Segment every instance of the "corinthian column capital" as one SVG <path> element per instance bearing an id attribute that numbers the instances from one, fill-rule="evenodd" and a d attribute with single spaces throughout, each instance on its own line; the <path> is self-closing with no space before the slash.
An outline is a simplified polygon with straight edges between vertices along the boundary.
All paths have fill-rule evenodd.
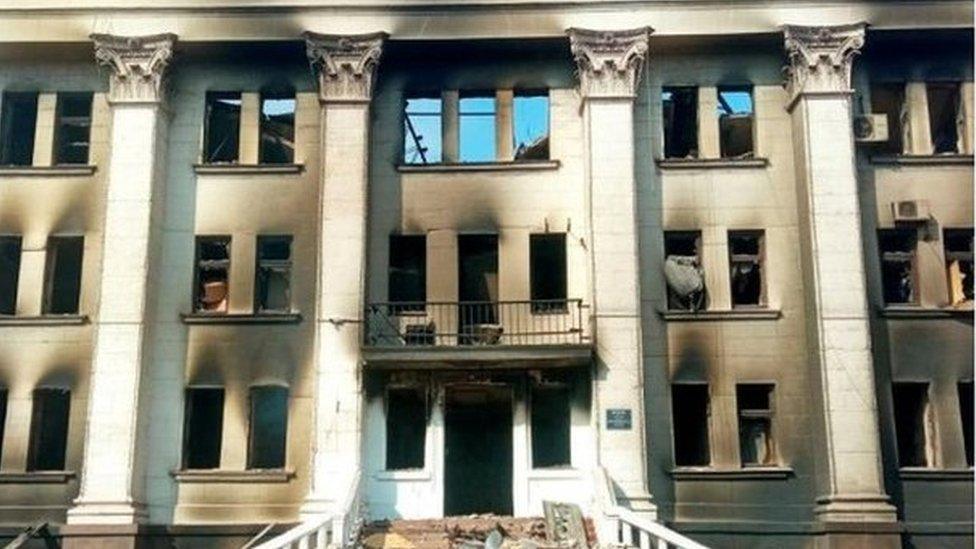
<path id="1" fill-rule="evenodd" d="M 93 34 L 89 37 L 95 42 L 95 58 L 99 65 L 107 66 L 111 69 L 109 99 L 113 103 L 156 103 L 161 101 L 164 77 L 171 58 L 177 37 L 173 34 L 161 34 L 142 36 L 119 36 L 104 34 Z"/>
<path id="2" fill-rule="evenodd" d="M 791 98 L 791 106 L 801 94 L 822 94 L 851 93 L 851 73 L 854 56 L 858 54 L 865 41 L 865 22 L 847 25 L 831 26 L 804 26 L 786 25 L 784 29 L 785 47 L 788 57 L 788 64 L 784 69 L 787 77 L 786 86 Z"/>
<path id="3" fill-rule="evenodd" d="M 571 52 L 576 62 L 581 94 L 584 98 L 605 97 L 634 98 L 641 75 L 641 70 L 647 56 L 649 36 L 653 30 L 649 26 L 635 29 L 620 31 L 598 31 L 575 28 L 568 29 L 567 33 L 570 39 Z"/>
<path id="4" fill-rule="evenodd" d="M 318 77 L 320 102 L 368 102 L 371 97 L 375 73 L 382 51 L 382 46 L 388 35 L 384 32 L 356 35 L 328 35 L 306 32 L 303 35 L 305 39 L 308 59 Z"/>

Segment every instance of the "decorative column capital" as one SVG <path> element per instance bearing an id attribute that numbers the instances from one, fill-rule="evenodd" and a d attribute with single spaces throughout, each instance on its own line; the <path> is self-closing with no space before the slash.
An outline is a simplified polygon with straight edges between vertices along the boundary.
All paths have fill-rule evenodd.
<path id="1" fill-rule="evenodd" d="M 356 35 L 329 35 L 306 32 L 302 34 L 306 42 L 307 55 L 311 66 L 318 76 L 320 102 L 368 102 L 371 98 L 375 73 L 382 51 L 382 46 L 388 35 L 384 32 Z"/>
<path id="2" fill-rule="evenodd" d="M 615 98 L 634 98 L 636 94 L 642 68 L 648 53 L 650 34 L 654 31 L 649 26 L 635 29 L 619 31 L 601 31 L 573 28 L 566 30 L 570 40 L 571 52 L 576 62 L 581 94 L 584 99 L 604 97 Z"/>
<path id="3" fill-rule="evenodd" d="M 788 64 L 784 70 L 787 76 L 786 87 L 790 95 L 790 106 L 803 94 L 825 94 L 852 93 L 851 76 L 853 57 L 858 54 L 865 41 L 866 22 L 834 26 L 804 26 L 788 25 L 784 26 L 785 47 L 788 57 Z"/>
<path id="4" fill-rule="evenodd" d="M 95 42 L 95 57 L 98 64 L 111 68 L 109 95 L 109 101 L 113 103 L 159 103 L 162 99 L 165 74 L 173 53 L 173 47 L 177 39 L 176 35 L 167 33 L 143 36 L 120 36 L 104 34 L 93 34 L 89 37 Z"/>

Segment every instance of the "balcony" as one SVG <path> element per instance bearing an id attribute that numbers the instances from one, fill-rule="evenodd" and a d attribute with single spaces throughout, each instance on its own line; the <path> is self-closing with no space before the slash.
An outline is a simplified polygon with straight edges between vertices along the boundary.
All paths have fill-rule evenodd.
<path id="1" fill-rule="evenodd" d="M 367 366 L 377 368 L 461 368 L 565 367 L 589 364 L 592 354 L 587 306 L 579 299 L 479 302 L 381 302 L 369 304 L 366 310 L 364 336 L 364 354 Z"/>

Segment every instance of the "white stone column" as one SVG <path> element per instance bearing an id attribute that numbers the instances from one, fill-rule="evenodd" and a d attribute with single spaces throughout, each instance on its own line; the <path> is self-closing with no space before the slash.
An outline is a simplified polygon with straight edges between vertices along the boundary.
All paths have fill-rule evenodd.
<path id="1" fill-rule="evenodd" d="M 143 372 L 147 323 L 147 283 L 149 272 L 154 199 L 162 180 L 160 165 L 165 143 L 165 121 L 161 106 L 164 75 L 172 54 L 175 34 L 135 37 L 94 35 L 96 60 L 110 70 L 109 101 L 112 107 L 112 134 L 108 171 L 99 302 L 95 319 L 90 393 L 80 493 L 68 515 L 68 522 L 74 524 L 133 524 L 145 520 L 139 438 L 140 380 Z"/>
<path id="2" fill-rule="evenodd" d="M 316 344 L 315 357 L 316 385 L 311 487 L 302 511 L 305 516 L 327 513 L 341 506 L 360 463 L 361 447 L 361 387 L 360 364 L 366 261 L 369 110 L 375 72 L 386 35 L 382 33 L 342 36 L 305 33 L 308 57 L 318 77 L 321 108 L 321 174 L 318 276 L 315 324 Z"/>
<path id="3" fill-rule="evenodd" d="M 577 63 L 583 107 L 590 228 L 591 276 L 597 373 L 594 382 L 594 411 L 598 434 L 598 461 L 606 469 L 619 490 L 618 496 L 624 504 L 651 515 L 657 515 L 647 487 L 644 404 L 644 389 L 636 184 L 635 175 L 634 101 L 648 49 L 649 27 L 634 30 L 609 32 L 572 29 L 568 31 L 572 53 Z M 607 410 L 631 415 L 630 428 L 608 429 Z"/>
<path id="4" fill-rule="evenodd" d="M 819 383 L 817 399 L 822 405 L 825 437 L 818 474 L 819 488 L 824 491 L 817 501 L 816 514 L 822 522 L 895 522 L 895 511 L 884 490 L 869 322 L 862 235 L 852 127 L 851 74 L 853 58 L 864 44 L 865 24 L 825 27 L 785 26 L 785 46 L 789 58 L 787 87 L 790 97 L 788 107 L 793 119 L 801 230 L 804 252 L 809 258 L 804 266 L 810 286 L 806 289 L 812 366 Z"/>

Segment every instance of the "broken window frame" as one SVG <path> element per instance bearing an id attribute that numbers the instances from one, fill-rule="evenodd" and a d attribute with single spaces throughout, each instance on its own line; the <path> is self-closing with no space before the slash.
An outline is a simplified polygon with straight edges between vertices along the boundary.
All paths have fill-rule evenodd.
<path id="1" fill-rule="evenodd" d="M 730 301 L 732 309 L 754 309 L 767 307 L 767 281 L 765 259 L 765 231 L 761 230 L 729 230 L 727 235 L 730 279 Z M 758 273 L 760 286 L 756 303 L 736 302 L 736 278 L 735 273 L 738 265 L 753 264 Z M 757 239 L 757 253 L 734 253 L 733 246 L 733 240 L 737 238 L 747 238 L 749 237 Z"/>
<path id="2" fill-rule="evenodd" d="M 240 162 L 240 131 L 242 120 L 243 94 L 239 91 L 207 91 L 205 98 L 205 106 L 202 157 L 202 164 L 236 164 Z M 223 104 L 224 101 L 229 101 L 228 105 L 232 105 L 236 100 L 236 117 L 231 109 L 229 115 L 230 119 L 222 121 L 230 127 L 226 129 L 227 133 L 218 135 L 216 126 L 218 121 L 217 105 Z M 212 142 L 219 139 L 219 143 Z"/>
<path id="3" fill-rule="evenodd" d="M 427 439 L 429 426 L 431 399 L 427 387 L 405 384 L 392 384 L 387 386 L 384 395 L 385 436 L 384 467 L 385 471 L 410 471 L 425 470 L 427 466 Z M 420 398 L 412 405 L 418 405 L 413 411 L 421 410 L 420 417 L 408 415 L 409 409 L 395 410 L 395 402 L 400 402 L 391 396 L 397 393 L 409 393 Z M 404 455 L 403 445 L 411 442 L 416 445 L 410 455 Z M 397 423 L 398 419 L 408 418 L 417 423 L 406 425 Z M 417 437 L 413 440 L 397 439 L 398 434 L 408 437 Z M 404 444 L 395 444 L 398 440 Z"/>
<path id="4" fill-rule="evenodd" d="M 43 293 L 42 314 L 47 315 L 75 315 L 79 313 L 85 252 L 84 248 L 85 240 L 83 235 L 53 235 L 47 239 Z M 65 264 L 65 254 L 69 246 L 77 246 L 77 265 Z M 60 269 L 64 267 L 70 268 L 76 266 L 76 277 L 70 272 L 61 277 Z"/>
<path id="5" fill-rule="evenodd" d="M 442 138 L 444 121 L 443 116 L 443 101 L 440 94 L 430 93 L 408 94 L 404 101 L 403 113 L 404 119 L 404 136 L 403 159 L 404 164 L 413 165 L 439 164 L 443 162 L 443 147 Z M 436 157 L 432 155 L 428 156 L 431 151 L 429 146 L 423 146 L 424 136 L 418 128 L 421 119 L 437 119 L 436 137 L 430 138 L 439 144 Z M 427 110 L 411 111 L 411 101 L 435 101 L 437 106 L 437 110 Z M 411 157 L 409 146 L 412 142 L 416 152 Z"/>
<path id="6" fill-rule="evenodd" d="M 959 405 L 965 457 L 967 466 L 973 467 L 974 463 L 974 439 L 973 435 L 974 423 L 974 384 L 972 380 L 967 380 L 958 382 L 957 386 Z"/>
<path id="7" fill-rule="evenodd" d="M 929 118 L 930 139 L 932 154 L 937 155 L 958 155 L 962 151 L 961 136 L 964 131 L 964 108 L 962 104 L 962 91 L 960 82 L 926 82 L 926 89 L 927 107 Z M 950 109 L 951 119 L 948 115 L 940 127 L 935 117 L 938 111 L 934 107 Z M 932 98 L 936 90 L 949 95 L 940 99 Z"/>
<path id="8" fill-rule="evenodd" d="M 881 296 L 885 306 L 919 305 L 918 281 L 917 248 L 917 231 L 913 228 L 890 228 L 878 230 L 878 239 L 881 273 Z M 908 300 L 890 300 L 887 278 L 887 269 L 894 264 L 907 264 L 909 270 L 907 274 L 910 284 Z M 904 250 L 885 249 L 885 244 L 896 237 L 906 238 L 909 250 Z"/>
<path id="9" fill-rule="evenodd" d="M 388 260 L 387 295 L 390 304 L 390 313 L 394 315 L 416 313 L 421 313 L 426 310 L 427 240 L 426 234 L 415 235 L 409 234 L 392 234 L 389 238 Z M 408 251 L 418 252 L 417 255 L 407 254 Z"/>
<path id="10" fill-rule="evenodd" d="M 512 105 L 512 120 L 513 160 L 516 162 L 550 160 L 551 130 L 551 104 L 548 90 L 544 89 L 536 90 L 526 90 L 514 90 Z M 520 113 L 524 111 L 520 104 L 527 101 L 538 100 L 542 98 L 545 102 L 545 126 L 541 134 L 524 143 L 520 143 L 520 128 L 524 121 Z M 526 130 L 527 134 L 539 133 Z"/>
<path id="11" fill-rule="evenodd" d="M 548 379 L 541 377 L 530 382 L 529 409 L 531 464 L 531 469 L 565 469 L 572 468 L 572 431 L 573 387 L 568 381 Z M 565 410 L 557 410 L 557 415 L 544 417 L 540 413 L 547 409 L 539 404 L 542 400 L 542 393 L 554 394 L 563 401 L 555 404 L 560 408 L 564 406 Z M 543 426 L 547 422 L 550 429 L 544 432 Z M 560 433 L 552 432 L 556 430 Z"/>
<path id="12" fill-rule="evenodd" d="M 871 83 L 870 89 L 871 99 L 871 113 L 876 114 L 882 114 L 886 115 L 888 126 L 888 141 L 874 145 L 878 150 L 892 154 L 901 155 L 905 154 L 906 148 L 909 144 L 908 133 L 909 124 L 908 115 L 908 104 L 906 92 L 906 86 L 904 82 L 892 83 Z"/>
<path id="13" fill-rule="evenodd" d="M 754 89 L 753 85 L 723 85 L 717 87 L 716 95 L 718 104 L 719 132 L 719 146 L 720 158 L 727 159 L 750 159 L 756 157 L 756 119 Z M 748 146 L 740 147 L 733 151 L 729 151 L 732 144 L 727 136 L 730 126 L 726 122 L 734 118 L 743 118 L 749 120 L 749 128 L 748 132 L 749 140 Z M 748 93 L 750 111 L 746 113 L 738 113 L 731 107 L 723 96 L 724 93 Z M 744 149 L 740 153 L 739 148 Z"/>
<path id="14" fill-rule="evenodd" d="M 59 92 L 56 99 L 57 103 L 54 132 L 54 148 L 53 161 L 55 165 L 85 165 L 89 163 L 93 100 L 93 92 Z M 66 114 L 68 103 L 78 101 L 84 111 L 84 114 Z M 69 136 L 75 130 L 79 131 L 76 140 L 69 140 Z M 71 154 L 72 150 L 81 151 L 76 158 Z"/>
<path id="15" fill-rule="evenodd" d="M 255 313 L 289 313 L 292 309 L 291 305 L 292 299 L 291 293 L 292 252 L 293 239 L 291 235 L 258 235 L 256 241 L 255 266 L 254 303 Z M 272 275 L 279 275 L 285 286 L 284 293 L 284 307 L 268 307 L 268 300 L 269 282 Z M 266 244 L 284 243 L 287 247 L 288 253 L 287 259 L 263 257 Z M 228 249 L 228 289 L 229 287 L 229 247 Z"/>
<path id="16" fill-rule="evenodd" d="M 676 467 L 708 467 L 712 465 L 711 444 L 711 406 L 710 387 L 707 382 L 676 382 L 671 384 L 674 463 Z M 688 426 L 689 422 L 684 421 L 692 412 L 696 413 L 695 432 L 691 433 L 684 431 L 683 427 Z M 703 405 L 703 409 L 696 409 L 699 404 Z M 695 409 L 689 410 L 692 404 L 696 405 Z M 694 401 L 693 397 L 704 397 Z M 688 394 L 696 391 L 702 394 Z"/>
<path id="17" fill-rule="evenodd" d="M 198 235 L 195 240 L 195 250 L 192 300 L 194 313 L 218 315 L 225 314 L 229 311 L 231 255 L 232 238 L 228 235 Z M 202 274 L 209 272 L 219 272 L 224 271 L 225 294 L 222 308 L 209 309 L 203 305 L 204 292 Z M 209 242 L 218 243 L 222 242 L 226 249 L 226 259 L 203 259 L 201 256 L 204 244 Z"/>
<path id="18" fill-rule="evenodd" d="M 530 235 L 530 267 L 529 271 L 530 285 L 530 309 L 532 314 L 563 314 L 568 312 L 568 241 L 566 233 L 535 233 Z M 547 270 L 550 275 L 556 275 L 555 280 L 542 276 Z M 557 264 L 550 269 L 546 267 L 553 262 Z M 552 246 L 550 250 L 546 248 Z"/>
<path id="19" fill-rule="evenodd" d="M 207 470 L 220 469 L 221 463 L 224 407 L 226 403 L 226 396 L 224 387 L 212 386 L 189 386 L 184 393 L 184 413 L 181 466 L 183 470 Z M 211 412 L 218 412 L 212 417 L 207 417 L 213 424 L 206 425 L 194 423 L 195 398 L 202 398 L 207 394 L 219 399 Z M 211 446 L 203 449 L 197 444 L 199 437 L 206 437 L 208 432 L 211 436 L 210 441 Z M 206 431 L 201 434 L 197 431 Z"/>
<path id="20" fill-rule="evenodd" d="M 463 163 L 475 164 L 496 162 L 498 156 L 496 137 L 498 129 L 498 104 L 496 95 L 494 91 L 478 91 L 471 90 L 459 92 L 458 111 L 458 162 Z M 472 127 L 472 123 L 485 118 L 490 118 L 491 122 L 483 131 L 479 131 L 477 126 Z M 475 146 L 471 143 L 477 143 L 477 149 L 486 148 L 486 154 L 473 154 L 471 150 Z M 486 109 L 479 101 L 491 101 L 491 110 Z M 467 142 L 467 136 L 474 136 L 472 142 Z"/>
<path id="21" fill-rule="evenodd" d="M 973 301 L 974 263 L 973 244 L 974 237 L 972 228 L 957 229 L 953 228 L 948 228 L 943 231 L 943 238 L 949 298 L 949 305 L 955 305 Z M 951 249 L 950 246 L 954 243 L 965 239 L 968 243 L 968 249 Z M 967 281 L 969 287 L 968 296 L 966 291 Z"/>
<path id="22" fill-rule="evenodd" d="M 23 239 L 21 235 L 14 235 L 0 234 L 0 315 L 15 315 L 17 311 L 17 304 L 19 284 L 19 274 L 22 257 Z"/>
<path id="23" fill-rule="evenodd" d="M 37 471 L 65 471 L 71 404 L 71 391 L 63 388 L 39 387 L 32 392 L 32 405 L 28 453 L 26 470 L 30 472 Z"/>
<path id="24" fill-rule="evenodd" d="M 899 468 L 910 467 L 930 468 L 935 466 L 936 454 L 935 410 L 930 394 L 930 384 L 926 382 L 909 381 L 905 382 L 894 381 L 892 385 L 892 400 L 894 411 L 895 435 Z"/>
<path id="25" fill-rule="evenodd" d="M 663 86 L 661 95 L 662 105 L 662 123 L 663 133 L 662 144 L 663 158 L 670 159 L 699 158 L 700 153 L 698 119 L 699 99 L 699 88 L 695 86 Z M 678 96 L 690 101 L 689 113 L 684 114 L 689 118 L 682 123 L 678 123 L 676 100 Z M 672 135 L 679 132 L 684 139 L 674 140 Z"/>
<path id="26" fill-rule="evenodd" d="M 256 385 L 250 387 L 248 397 L 248 441 L 247 470 L 280 470 L 285 468 L 287 459 L 289 388 L 283 385 Z M 272 408 L 261 408 L 260 403 Z M 270 456 L 264 452 L 271 452 Z"/>
<path id="27" fill-rule="evenodd" d="M 669 257 L 676 257 L 675 263 L 679 265 L 681 261 L 687 262 L 689 257 L 702 278 L 702 289 L 698 292 L 693 292 L 683 299 L 671 286 L 667 281 L 667 273 L 665 286 L 667 309 L 677 311 L 698 311 L 703 310 L 707 307 L 708 291 L 704 284 L 704 272 L 702 262 L 702 231 L 673 230 L 664 231 L 664 251 L 665 269 Z M 689 239 L 693 241 L 695 255 L 689 255 L 677 253 L 669 253 L 669 251 L 682 251 L 676 250 L 681 242 L 687 243 Z M 686 299 L 687 303 L 682 302 Z"/>
<path id="28" fill-rule="evenodd" d="M 260 97 L 259 106 L 259 143 L 258 160 L 260 164 L 280 165 L 293 164 L 295 160 L 295 143 L 297 102 L 294 90 L 285 92 L 263 92 Z M 268 114 L 266 110 L 270 102 L 287 102 L 290 101 L 291 108 L 290 113 Z M 280 158 L 275 158 L 271 156 L 273 149 L 271 143 L 278 147 L 284 152 Z M 281 124 L 274 125 L 276 119 L 284 120 Z M 286 131 L 276 131 L 275 127 L 282 127 Z"/>
<path id="29" fill-rule="evenodd" d="M 738 424 L 739 458 L 741 468 L 777 466 L 778 462 L 778 456 L 775 421 L 775 383 L 749 382 L 736 384 L 736 405 Z M 755 461 L 752 460 L 747 442 L 751 439 L 751 428 L 758 426 L 764 431 L 765 441 L 765 460 L 757 455 Z M 755 407 L 748 404 L 746 391 L 766 392 L 766 407 Z"/>
<path id="30" fill-rule="evenodd" d="M 39 93 L 35 91 L 23 92 L 16 92 L 6 91 L 0 97 L 0 143 L 0 166 L 32 166 L 33 160 L 38 113 L 38 103 Z"/>

